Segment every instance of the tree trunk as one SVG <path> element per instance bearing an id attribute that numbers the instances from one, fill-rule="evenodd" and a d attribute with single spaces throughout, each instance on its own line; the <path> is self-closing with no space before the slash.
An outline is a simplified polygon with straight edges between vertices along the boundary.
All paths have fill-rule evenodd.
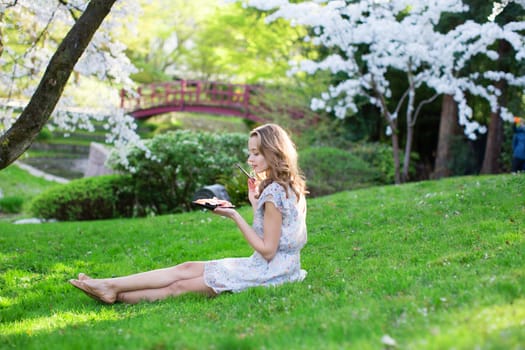
<path id="1" fill-rule="evenodd" d="M 407 134 L 406 138 L 405 151 L 404 155 L 402 172 L 401 177 L 401 182 L 404 183 L 408 181 L 409 179 L 409 174 L 410 160 L 413 138 L 414 131 L 414 127 L 415 126 L 411 125 L 411 120 L 409 126 L 407 126 Z"/>
<path id="2" fill-rule="evenodd" d="M 485 148 L 485 152 L 482 167 L 480 173 L 483 174 L 496 174 L 500 172 L 500 166 L 499 161 L 501 152 L 501 148 L 503 136 L 503 131 L 502 120 L 498 112 L 492 112 L 490 116 L 490 122 L 487 135 L 487 140 Z"/>
<path id="3" fill-rule="evenodd" d="M 455 135 L 459 133 L 458 119 L 457 114 L 458 113 L 457 104 L 454 100 L 452 95 L 443 95 L 442 106 L 440 120 L 440 124 L 437 149 L 434 170 L 430 178 L 436 179 L 451 176 L 451 170 L 449 166 L 451 163 L 453 158 L 452 149 L 452 144 Z"/>
<path id="4" fill-rule="evenodd" d="M 415 92 L 415 87 L 411 69 L 409 69 L 408 79 L 409 83 L 409 91 L 407 104 L 406 119 L 406 135 L 405 152 L 404 156 L 402 172 L 400 182 L 404 183 L 408 181 L 408 177 L 412 144 L 413 140 L 414 128 L 414 114 Z"/>
<path id="5" fill-rule="evenodd" d="M 499 108 L 498 111 L 491 113 L 487 136 L 487 144 L 486 142 L 483 164 L 480 172 L 483 174 L 496 174 L 500 172 L 500 159 L 503 137 L 503 123 L 499 113 Z M 511 48 L 509 43 L 504 40 L 499 40 L 498 46 L 499 62 L 500 70 L 505 70 L 504 63 L 505 58 L 508 56 Z M 505 80 L 501 80 L 496 83 L 496 86 L 502 93 L 498 101 L 500 106 L 506 105 L 505 93 L 507 84 Z"/>
<path id="6" fill-rule="evenodd" d="M 395 173 L 395 184 L 400 184 L 401 182 L 400 166 L 399 147 L 399 140 L 397 128 L 396 129 L 392 128 L 392 144 L 393 154 Z"/>
<path id="7" fill-rule="evenodd" d="M 51 59 L 36 91 L 18 119 L 0 138 L 0 170 L 5 168 L 21 156 L 31 145 L 38 134 L 48 121 L 55 107 L 59 100 L 76 63 L 86 48 L 94 34 L 117 0 L 92 0 L 84 12 L 65 37 Z"/>

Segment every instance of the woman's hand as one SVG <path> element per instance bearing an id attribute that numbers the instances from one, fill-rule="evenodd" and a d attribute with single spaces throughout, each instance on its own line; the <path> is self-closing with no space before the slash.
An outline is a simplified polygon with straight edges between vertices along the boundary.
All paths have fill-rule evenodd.
<path id="1" fill-rule="evenodd" d="M 238 212 L 234 209 L 232 208 L 217 206 L 213 211 L 213 213 L 218 215 L 232 219 L 234 218 L 237 213 Z"/>
<path id="2" fill-rule="evenodd" d="M 258 195 L 257 186 L 255 180 L 256 179 L 250 178 L 248 180 L 248 197 L 251 204 L 254 209 L 256 208 L 258 201 L 256 197 L 257 193 Z"/>

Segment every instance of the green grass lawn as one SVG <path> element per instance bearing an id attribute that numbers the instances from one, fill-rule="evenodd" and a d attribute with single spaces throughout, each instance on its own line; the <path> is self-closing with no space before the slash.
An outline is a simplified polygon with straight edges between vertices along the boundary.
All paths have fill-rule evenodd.
<path id="1" fill-rule="evenodd" d="M 18 196 L 28 200 L 41 192 L 48 187 L 55 186 L 57 183 L 48 181 L 42 178 L 36 177 L 23 170 L 13 163 L 12 165 L 0 171 L 0 189 L 6 197 L 9 196 Z"/>
<path id="2" fill-rule="evenodd" d="M 24 170 L 20 169 L 17 165 L 13 164 L 8 167 L 0 171 L 0 190 L 4 197 L 0 199 L 0 221 L 7 220 L 12 220 L 16 218 L 23 217 L 24 213 L 11 214 L 7 215 L 3 212 L 3 205 L 5 206 L 9 202 L 15 200 L 20 201 L 22 207 L 22 211 L 26 210 L 29 203 L 32 198 L 47 188 L 57 185 L 57 183 L 48 181 L 44 179 L 33 176 Z M 4 232 L 0 229 L 0 235 Z"/>
<path id="3" fill-rule="evenodd" d="M 138 219 L 20 225 L 0 221 L 0 349 L 385 349 L 381 338 L 387 335 L 395 340 L 399 349 L 525 349 L 525 175 L 509 175 L 465 177 L 359 190 L 309 200 L 309 241 L 302 254 L 303 267 L 309 272 L 304 282 L 273 288 L 256 288 L 237 294 L 225 294 L 212 299 L 196 295 L 188 295 L 155 303 L 102 305 L 70 286 L 67 281 L 81 271 L 100 277 L 127 274 L 188 261 L 247 255 L 251 252 L 232 222 L 207 212 L 197 212 Z M 247 219 L 252 215 L 248 207 L 239 209 Z"/>

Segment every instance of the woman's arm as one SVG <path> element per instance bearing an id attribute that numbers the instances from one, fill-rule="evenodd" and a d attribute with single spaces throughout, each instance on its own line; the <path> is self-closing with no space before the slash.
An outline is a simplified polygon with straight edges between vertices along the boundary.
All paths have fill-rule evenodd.
<path id="1" fill-rule="evenodd" d="M 262 239 L 257 235 L 255 231 L 236 210 L 217 207 L 214 211 L 214 213 L 231 218 L 237 225 L 252 248 L 261 254 L 267 261 L 271 261 L 275 255 L 277 251 L 281 234 L 282 215 L 272 202 L 266 202 L 264 205 L 264 218 L 263 227 L 264 233 Z"/>

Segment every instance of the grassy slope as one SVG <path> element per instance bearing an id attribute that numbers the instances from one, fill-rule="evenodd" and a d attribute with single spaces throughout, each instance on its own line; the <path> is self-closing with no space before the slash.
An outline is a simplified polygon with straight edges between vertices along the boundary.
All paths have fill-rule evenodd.
<path id="1" fill-rule="evenodd" d="M 24 170 L 23 170 L 14 164 L 0 171 L 0 188 L 5 196 L 17 196 L 29 199 L 41 192 L 44 189 L 57 184 L 46 180 L 45 179 L 33 176 Z"/>
<path id="2" fill-rule="evenodd" d="M 140 219 L 19 226 L 0 222 L 0 348 L 49 349 L 283 349 L 382 349 L 381 338 L 387 334 L 396 340 L 400 349 L 519 349 L 525 342 L 524 324 L 525 320 L 525 193 L 525 176 L 502 175 L 482 177 L 467 177 L 375 188 L 342 193 L 309 201 L 309 242 L 302 254 L 303 267 L 309 272 L 305 282 L 270 289 L 257 288 L 238 294 L 226 294 L 213 299 L 190 295 L 151 304 L 103 306 L 90 299 L 67 284 L 67 280 L 81 270 L 97 276 L 121 275 L 165 266 L 184 261 L 248 255 L 250 251 L 231 222 L 206 212 L 199 212 Z M 241 208 L 241 214 L 250 217 L 249 208 Z"/>
<path id="3" fill-rule="evenodd" d="M 45 179 L 33 176 L 24 170 L 23 170 L 14 164 L 0 171 L 0 189 L 2 192 L 4 197 L 18 197 L 24 200 L 24 207 L 29 203 L 30 199 L 47 188 L 57 185 L 57 183 L 45 180 Z M 19 215 L 9 215 L 6 220 L 11 220 L 19 216 L 23 216 L 23 214 Z M 2 215 L 0 215 L 0 220 L 2 220 Z"/>

